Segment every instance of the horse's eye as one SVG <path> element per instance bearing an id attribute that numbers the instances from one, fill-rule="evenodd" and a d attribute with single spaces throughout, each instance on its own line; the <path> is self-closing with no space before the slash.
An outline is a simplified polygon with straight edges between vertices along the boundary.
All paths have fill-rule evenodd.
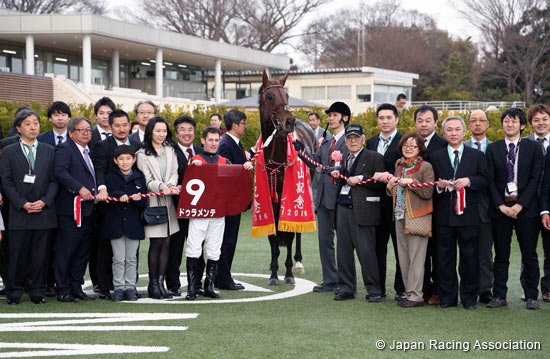
<path id="1" fill-rule="evenodd" d="M 275 99 L 273 98 L 275 98 L 273 94 L 268 94 L 267 93 L 266 98 L 271 101 Z"/>

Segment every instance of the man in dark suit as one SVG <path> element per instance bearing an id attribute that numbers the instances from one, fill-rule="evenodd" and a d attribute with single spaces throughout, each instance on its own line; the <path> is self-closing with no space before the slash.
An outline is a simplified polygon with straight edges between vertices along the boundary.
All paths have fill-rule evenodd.
<path id="1" fill-rule="evenodd" d="M 303 159 L 306 164 L 316 170 L 316 175 L 319 175 L 319 184 L 314 202 L 318 217 L 319 229 L 318 227 L 319 250 L 322 268 L 322 272 L 323 280 L 322 284 L 313 288 L 313 292 L 323 292 L 332 291 L 337 288 L 338 280 L 335 251 L 334 247 L 335 213 L 337 202 L 337 183 L 330 177 L 330 173 L 336 166 L 339 170 L 342 163 L 336 163 L 332 158 L 333 153 L 338 152 L 342 155 L 342 161 L 346 158 L 349 152 L 346 146 L 344 135 L 346 126 L 349 122 L 351 117 L 351 112 L 348 106 L 342 102 L 334 102 L 327 111 L 329 127 L 333 132 L 333 136 L 327 135 L 320 145 L 316 153 L 311 156 L 313 160 L 326 166 L 328 170 L 323 170 L 315 166 L 305 159 Z M 296 150 L 304 150 L 304 145 L 300 142 L 296 140 L 295 145 Z"/>
<path id="2" fill-rule="evenodd" d="M 478 204 L 480 218 L 481 219 L 478 250 L 479 254 L 479 303 L 488 304 L 492 298 L 493 278 L 493 257 L 492 252 L 493 242 L 491 221 L 488 214 L 489 198 L 487 191 L 483 191 L 477 195 L 479 199 Z M 485 153 L 487 146 L 491 141 L 486 137 L 486 133 L 489 127 L 489 121 L 484 111 L 480 110 L 475 110 L 470 114 L 469 121 L 469 126 L 472 136 L 469 140 L 464 141 L 464 145 L 481 151 Z"/>
<path id="3" fill-rule="evenodd" d="M 53 125 L 52 129 L 38 136 L 37 138 L 39 142 L 46 143 L 54 147 L 61 143 L 65 142 L 67 139 L 67 125 L 71 117 L 71 111 L 69 107 L 66 103 L 59 101 L 54 101 L 49 107 L 47 112 L 48 118 Z"/>
<path id="4" fill-rule="evenodd" d="M 79 117 L 70 120 L 68 127 L 69 139 L 56 147 L 54 166 L 54 173 L 60 187 L 56 200 L 56 208 L 58 216 L 58 228 L 55 240 L 55 255 L 54 262 L 56 285 L 59 302 L 73 302 L 77 299 L 86 300 L 95 299 L 95 296 L 89 296 L 82 291 L 82 287 L 91 245 L 91 233 L 94 208 L 93 196 L 98 194 L 96 178 L 90 155 L 88 144 L 91 139 L 91 123 L 87 118 Z M 81 227 L 77 226 L 74 219 L 74 197 L 78 195 L 82 196 L 83 200 L 81 204 Z"/>
<path id="5" fill-rule="evenodd" d="M 109 123 L 109 118 L 111 113 L 116 110 L 116 106 L 114 102 L 108 97 L 101 97 L 94 105 L 94 120 L 96 124 L 92 129 L 92 138 L 88 146 L 93 149 L 97 143 L 106 139 L 112 136 L 112 130 Z"/>
<path id="6" fill-rule="evenodd" d="M 480 222 L 478 205 L 480 193 L 485 190 L 488 184 L 486 160 L 482 152 L 475 150 L 463 145 L 463 141 L 465 134 L 465 123 L 461 117 L 448 117 L 443 122 L 442 126 L 445 138 L 448 143 L 448 148 L 437 151 L 431 155 L 431 162 L 434 172 L 434 177 L 438 180 L 437 191 L 434 197 L 434 216 L 433 220 L 438 241 L 438 276 L 440 303 L 439 308 L 445 308 L 452 307 L 457 305 L 459 291 L 456 269 L 456 248 L 458 243 L 460 254 L 459 272 L 460 276 L 460 299 L 465 309 L 475 309 L 478 293 L 479 258 L 478 253 L 479 227 Z"/>
<path id="7" fill-rule="evenodd" d="M 221 250 L 221 255 L 218 265 L 218 271 L 215 284 L 218 289 L 240 290 L 245 288 L 239 283 L 235 283 L 231 275 L 231 267 L 234 255 L 238 236 L 241 214 L 238 215 L 225 217 L 225 228 Z M 244 149 L 239 139 L 245 134 L 247 127 L 246 116 L 243 112 L 236 110 L 231 110 L 224 115 L 224 120 L 225 126 L 228 130 L 225 136 L 221 139 L 217 154 L 222 156 L 229 160 L 232 164 L 245 164 L 247 161 Z M 250 161 L 245 167 L 253 168 Z"/>
<path id="8" fill-rule="evenodd" d="M 431 106 L 423 105 L 418 108 L 414 113 L 415 125 L 418 133 L 423 137 L 428 153 L 424 160 L 430 163 L 430 154 L 447 147 L 447 141 L 436 133 L 438 114 L 437 110 Z M 425 265 L 424 282 L 423 288 L 424 298 L 429 304 L 434 305 L 439 304 L 439 297 L 437 294 L 438 283 L 437 254 L 437 237 L 434 235 L 429 239 Z"/>
<path id="9" fill-rule="evenodd" d="M 389 104 L 381 104 L 376 110 L 378 127 L 380 130 L 380 134 L 367 140 L 366 144 L 366 148 L 372 151 L 376 151 L 384 157 L 385 167 L 385 171 L 376 173 L 374 177 L 379 181 L 386 183 L 388 182 L 388 178 L 394 175 L 396 161 L 402 156 L 398 151 L 398 145 L 402 135 L 398 132 L 396 127 L 399 121 L 397 108 L 393 105 Z M 395 230 L 395 224 L 393 220 L 393 205 L 391 197 L 383 195 L 381 198 L 381 223 L 376 228 L 376 250 L 382 296 L 386 295 L 387 246 L 391 234 L 394 251 L 395 261 L 395 275 L 394 280 L 395 300 L 407 299 L 398 258 L 396 237 Z"/>
<path id="10" fill-rule="evenodd" d="M 113 160 L 114 152 L 115 148 L 120 145 L 129 145 L 136 152 L 140 147 L 139 143 L 133 142 L 129 140 L 130 123 L 128 115 L 125 111 L 116 109 L 110 113 L 108 126 L 112 131 L 112 135 L 97 143 L 92 149 L 92 158 L 99 192 L 105 191 L 108 196 L 108 191 L 105 184 L 105 178 L 106 174 L 112 171 L 117 167 Z M 99 204 L 96 208 L 94 224 L 94 231 L 90 256 L 90 272 L 94 272 L 95 279 L 94 284 L 97 284 L 99 291 L 99 297 L 102 299 L 110 298 L 110 290 L 113 286 L 112 273 L 112 249 L 110 241 L 100 236 L 107 204 Z M 107 105 L 100 106 L 100 111 L 106 111 Z"/>
<path id="11" fill-rule="evenodd" d="M 139 124 L 139 129 L 134 133 L 130 134 L 130 140 L 133 141 L 138 142 L 141 144 L 143 143 L 145 130 L 148 123 L 150 119 L 157 115 L 157 110 L 155 105 L 152 101 L 148 100 L 143 100 L 145 101 L 140 101 L 136 104 L 135 109 L 136 119 Z"/>
<path id="12" fill-rule="evenodd" d="M 196 122 L 192 117 L 185 115 L 181 115 L 174 121 L 174 130 L 178 143 L 176 148 L 176 152 L 178 163 L 178 185 L 182 183 L 189 160 L 197 154 L 201 154 L 204 152 L 202 148 L 193 144 L 195 138 Z M 185 218 L 178 219 L 180 230 L 171 235 L 168 261 L 165 275 L 167 287 L 169 294 L 173 296 L 181 296 L 180 267 L 182 261 L 184 244 L 188 234 L 189 223 L 189 219 Z M 202 254 L 198 260 L 198 264 L 196 276 L 197 279 L 195 288 L 197 294 L 202 294 L 202 277 L 205 266 Z M 179 196 L 173 196 L 174 203 L 177 208 Z"/>
<path id="13" fill-rule="evenodd" d="M 536 249 L 538 240 L 539 222 L 539 210 L 537 194 L 543 166 L 543 157 L 540 145 L 536 142 L 520 138 L 521 131 L 526 127 L 527 121 L 524 113 L 521 109 L 513 108 L 505 111 L 501 116 L 501 122 L 505 135 L 505 139 L 494 142 L 487 147 L 486 155 L 489 168 L 489 177 L 490 181 L 489 192 L 490 197 L 489 214 L 492 219 L 495 254 L 494 263 L 494 279 L 493 298 L 487 306 L 491 308 L 506 306 L 507 284 L 512 232 L 515 227 L 522 257 L 524 280 L 522 284 L 526 299 L 526 308 L 535 310 L 539 308 L 537 299 L 538 295 L 539 267 Z"/>
<path id="14" fill-rule="evenodd" d="M 31 301 L 37 304 L 45 304 L 45 278 L 50 242 L 50 231 L 57 226 L 57 222 L 55 206 L 55 198 L 58 187 L 53 175 L 54 148 L 46 144 L 39 144 L 36 138 L 39 132 L 40 125 L 38 115 L 31 110 L 24 110 L 20 114 L 15 125 L 21 137 L 20 142 L 10 145 L 4 149 L 0 161 L 1 177 L 4 191 L 10 202 L 10 214 L 8 226 L 10 241 L 8 258 L 9 260 L 6 293 L 8 304 L 18 304 L 24 292 L 27 276 L 30 271 L 30 284 L 28 290 Z"/>
<path id="15" fill-rule="evenodd" d="M 384 158 L 376 152 L 364 149 L 365 138 L 362 126 L 357 124 L 350 124 L 345 130 L 345 141 L 349 154 L 343 160 L 342 174 L 348 177 L 347 181 L 339 178 L 340 170 L 335 170 L 330 174 L 338 182 L 337 213 L 337 237 L 338 292 L 333 300 L 345 300 L 353 298 L 356 291 L 355 258 L 354 248 L 361 265 L 363 281 L 367 291 L 366 299 L 370 302 L 381 302 L 381 292 L 376 253 L 376 227 L 381 221 L 380 197 L 384 195 L 385 184 L 381 182 L 371 182 L 359 185 L 362 180 L 372 177 L 375 172 L 382 172 L 384 168 Z"/>

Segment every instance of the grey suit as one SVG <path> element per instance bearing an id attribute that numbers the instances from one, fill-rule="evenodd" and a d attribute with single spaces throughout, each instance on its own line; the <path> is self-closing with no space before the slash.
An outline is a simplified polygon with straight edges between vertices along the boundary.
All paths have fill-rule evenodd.
<path id="1" fill-rule="evenodd" d="M 319 186 L 319 183 L 321 175 L 317 173 L 315 173 L 312 178 L 311 182 L 312 188 L 312 199 L 316 198 L 317 190 Z M 319 139 L 323 139 L 323 135 L 325 131 L 325 129 L 319 127 L 314 131 L 315 137 L 315 150 L 318 150 L 319 144 Z M 327 137 L 331 136 L 330 132 L 327 129 L 326 134 Z"/>
<path id="2" fill-rule="evenodd" d="M 317 210 L 319 227 L 318 232 L 320 257 L 322 266 L 323 282 L 324 286 L 336 287 L 338 279 L 336 263 L 334 241 L 335 219 L 335 211 L 337 203 L 337 183 L 332 181 L 330 175 L 331 168 L 322 172 L 318 167 L 315 174 L 319 176 L 319 182 L 316 194 L 314 198 L 314 203 Z M 315 161 L 329 167 L 333 167 L 335 162 L 328 158 L 333 136 L 327 134 L 316 153 L 311 156 Z M 340 151 L 343 156 L 343 160 L 347 158 L 349 152 L 345 144 L 345 138 L 343 134 L 335 144 L 334 151 Z M 306 164 L 311 167 L 315 167 L 306 160 Z"/>
<path id="3" fill-rule="evenodd" d="M 488 214 L 489 198 L 488 193 L 484 192 L 478 197 L 478 207 L 481 220 L 479 238 L 479 245 L 478 249 L 479 253 L 479 294 L 490 292 L 493 286 L 493 257 L 492 255 L 493 239 L 491 223 L 491 219 Z M 475 142 L 472 138 L 464 142 L 464 145 L 472 148 L 477 149 Z M 481 151 L 485 152 L 486 148 L 491 142 L 488 138 L 485 146 L 481 145 Z"/>

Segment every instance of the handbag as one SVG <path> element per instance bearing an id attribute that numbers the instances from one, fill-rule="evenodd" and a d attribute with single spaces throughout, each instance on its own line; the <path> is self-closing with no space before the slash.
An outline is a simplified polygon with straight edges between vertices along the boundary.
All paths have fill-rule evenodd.
<path id="1" fill-rule="evenodd" d="M 168 213 L 167 206 L 157 206 L 155 207 L 147 207 L 143 212 L 143 218 L 146 223 L 150 225 L 156 225 L 166 223 L 168 222 Z"/>
<path id="2" fill-rule="evenodd" d="M 432 215 L 430 212 L 429 214 L 414 218 L 405 217 L 405 228 L 404 232 L 405 234 L 422 236 L 427 237 L 432 237 Z"/>

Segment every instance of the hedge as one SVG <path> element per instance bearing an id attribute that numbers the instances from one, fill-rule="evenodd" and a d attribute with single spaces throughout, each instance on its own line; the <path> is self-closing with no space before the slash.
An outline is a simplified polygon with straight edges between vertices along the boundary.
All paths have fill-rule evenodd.
<path id="1" fill-rule="evenodd" d="M 197 121 L 197 135 L 194 143 L 200 144 L 200 132 L 209 125 L 209 118 L 212 113 L 224 114 L 231 109 L 224 106 L 197 106 L 193 111 L 188 107 L 173 107 L 166 105 L 159 109 L 159 115 L 165 119 L 172 126 L 175 119 L 182 113 L 190 115 Z M 242 141 L 245 148 L 253 146 L 260 134 L 259 112 L 246 112 L 248 129 Z M 375 110 L 371 108 L 365 112 L 352 116 L 352 123 L 360 123 L 365 129 L 367 138 L 378 134 Z M 0 125 L 5 137 L 11 127 L 15 111 L 22 104 L 14 102 L 0 102 Z M 499 120 L 504 108 L 497 111 L 488 113 L 490 127 L 486 136 L 492 141 L 504 138 L 504 134 Z M 398 126 L 399 131 L 404 134 L 415 130 L 413 115 L 415 108 L 408 108 L 401 114 Z M 47 117 L 47 107 L 37 103 L 27 103 L 26 105 L 34 109 L 40 116 L 41 132 L 45 132 L 51 129 L 51 124 Z M 71 104 L 72 117 L 83 116 L 93 120 L 93 105 Z M 444 118 L 454 115 L 458 115 L 468 119 L 470 111 L 462 112 L 444 110 L 439 112 L 439 126 Z M 327 116 L 321 107 L 311 110 L 321 115 L 321 126 L 327 126 Z M 298 110 L 293 112 L 297 118 L 307 121 L 307 110 Z M 526 136 L 533 132 L 529 126 L 521 135 Z M 135 118 L 135 113 L 131 111 L 129 115 L 132 122 Z M 467 140 L 470 136 L 469 129 L 466 135 Z M 436 131 L 441 134 L 440 127 Z"/>

